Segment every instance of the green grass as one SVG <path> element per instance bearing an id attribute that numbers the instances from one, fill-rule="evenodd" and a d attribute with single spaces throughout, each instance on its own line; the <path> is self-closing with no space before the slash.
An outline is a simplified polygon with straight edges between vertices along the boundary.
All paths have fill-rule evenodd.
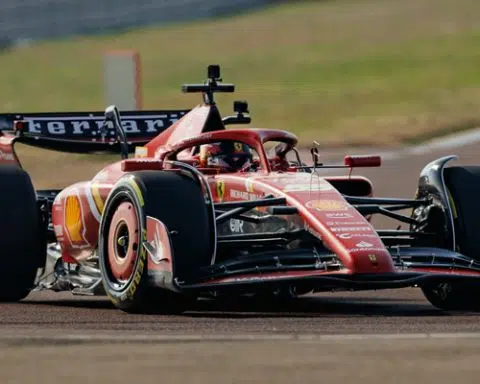
<path id="1" fill-rule="evenodd" d="M 288 129 L 298 134 L 304 145 L 315 139 L 330 145 L 365 144 L 396 144 L 415 141 L 477 125 L 480 121 L 480 3 L 476 0 L 340 0 L 295 2 L 232 18 L 138 30 L 122 34 L 42 43 L 0 54 L 0 111 L 30 111 L 103 109 L 102 56 L 105 50 L 131 48 L 139 50 L 142 59 L 144 108 L 188 108 L 199 102 L 199 95 L 185 95 L 180 92 L 181 83 L 198 82 L 204 78 L 206 66 L 211 63 L 221 63 L 224 81 L 237 83 L 237 92 L 233 95 L 218 95 L 223 114 L 230 113 L 233 99 L 248 99 L 252 115 L 252 126 Z"/>

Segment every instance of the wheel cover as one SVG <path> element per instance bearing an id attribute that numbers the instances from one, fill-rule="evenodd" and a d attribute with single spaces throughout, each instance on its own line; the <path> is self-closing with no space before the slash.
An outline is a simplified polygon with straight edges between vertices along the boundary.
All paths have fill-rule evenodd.
<path id="1" fill-rule="evenodd" d="M 125 283 L 131 278 L 137 258 L 139 246 L 139 237 L 138 218 L 134 205 L 130 202 L 123 202 L 117 208 L 111 220 L 108 235 L 108 253 L 107 264 L 113 278 L 120 283 Z"/>

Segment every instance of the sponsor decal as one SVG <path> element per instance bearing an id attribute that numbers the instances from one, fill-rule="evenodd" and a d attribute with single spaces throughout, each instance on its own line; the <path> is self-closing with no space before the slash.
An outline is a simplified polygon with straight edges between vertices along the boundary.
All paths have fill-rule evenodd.
<path id="1" fill-rule="evenodd" d="M 312 209 L 319 211 L 326 211 L 347 210 L 349 206 L 345 203 L 341 201 L 335 200 L 311 200 L 306 203 L 306 207 Z"/>
<path id="2" fill-rule="evenodd" d="M 257 194 L 244 191 L 240 191 L 232 189 L 230 191 L 230 197 L 235 199 L 248 200 L 258 200 L 263 198 L 262 194 Z"/>
<path id="3" fill-rule="evenodd" d="M 244 223 L 244 221 L 243 220 L 235 219 L 230 219 L 230 229 L 232 233 L 244 233 L 243 227 Z"/>
<path id="4" fill-rule="evenodd" d="M 353 253 L 363 251 L 380 252 L 385 252 L 385 249 L 378 247 L 374 247 L 370 248 L 354 248 L 348 249 L 348 251 Z"/>
<path id="5" fill-rule="evenodd" d="M 331 228 L 331 231 L 334 232 L 372 232 L 372 228 L 368 226 L 353 226 L 349 227 L 335 227 Z"/>
<path id="6" fill-rule="evenodd" d="M 217 199 L 222 202 L 225 194 L 225 182 L 222 180 L 217 180 L 216 183 L 216 193 Z"/>
<path id="7" fill-rule="evenodd" d="M 129 299 L 134 297 L 135 294 L 142 279 L 143 274 L 145 270 L 144 266 L 147 261 L 147 252 L 145 246 L 141 246 L 140 248 L 138 264 L 134 274 L 134 276 L 130 286 L 126 292 L 120 296 L 119 301 L 125 301 Z M 144 229 L 142 232 L 142 240 L 144 244 L 147 240 L 146 232 Z M 113 299 L 118 301 L 117 297 Z"/>
<path id="8" fill-rule="evenodd" d="M 253 180 L 249 178 L 245 179 L 245 187 L 246 191 L 252 193 L 254 190 Z"/>
<path id="9" fill-rule="evenodd" d="M 369 248 L 373 247 L 373 244 L 369 243 L 365 241 L 362 241 L 358 243 L 357 242 L 356 247 L 361 248 Z"/>
<path id="10" fill-rule="evenodd" d="M 67 196 L 65 203 L 65 226 L 71 242 L 83 242 L 82 232 L 83 228 L 81 213 L 82 215 L 79 199 L 75 196 Z"/>
<path id="11" fill-rule="evenodd" d="M 244 145 L 240 142 L 235 142 L 233 143 L 234 147 L 234 153 L 240 153 L 244 151 L 243 146 Z"/>
<path id="12" fill-rule="evenodd" d="M 92 138 L 102 139 L 106 141 L 115 141 L 117 136 L 111 121 L 104 125 L 104 113 L 100 112 L 94 112 L 74 115 L 76 114 L 68 113 L 64 114 L 60 113 L 36 114 L 15 116 L 17 120 L 21 120 L 25 122 L 27 126 L 24 130 L 25 133 L 35 136 L 38 135 L 48 137 L 54 137 L 58 138 L 63 136 L 67 137 Z M 176 111 L 140 112 L 133 114 L 125 114 L 122 118 L 122 127 L 129 137 L 141 137 L 146 135 L 152 136 L 166 129 L 184 115 L 186 111 Z"/>
<path id="13" fill-rule="evenodd" d="M 343 239 L 360 238 L 358 237 L 369 238 L 377 238 L 377 236 L 376 234 L 358 233 L 350 233 L 346 232 L 348 233 L 336 233 L 336 237 Z"/>
<path id="14" fill-rule="evenodd" d="M 355 217 L 352 214 L 344 212 L 333 212 L 331 213 L 327 213 L 326 216 L 327 218 L 334 219 L 346 219 Z"/>
<path id="15" fill-rule="evenodd" d="M 309 192 L 328 191 L 333 189 L 333 188 L 330 184 L 318 181 L 313 181 L 310 183 L 288 184 L 283 188 L 284 193 L 285 192 Z"/>
<path id="16" fill-rule="evenodd" d="M 348 225 L 352 226 L 365 225 L 365 221 L 354 221 L 350 222 L 336 221 L 328 221 L 327 220 L 326 225 L 331 226 L 346 226 L 344 225 L 350 226 Z"/>

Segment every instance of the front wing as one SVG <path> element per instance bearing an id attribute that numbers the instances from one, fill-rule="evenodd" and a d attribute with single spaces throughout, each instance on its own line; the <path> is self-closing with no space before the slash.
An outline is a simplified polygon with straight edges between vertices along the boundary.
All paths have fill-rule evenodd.
<path id="1" fill-rule="evenodd" d="M 293 258 L 289 257 L 290 265 L 282 265 L 280 257 L 272 256 L 269 264 L 264 256 L 263 268 L 258 261 L 254 267 L 248 268 L 240 262 L 233 266 L 228 264 L 215 266 L 209 276 L 204 275 L 201 281 L 191 284 L 176 280 L 175 285 L 179 290 L 196 291 L 239 291 L 254 292 L 260 290 L 268 290 L 280 288 L 295 287 L 301 291 L 317 292 L 335 290 L 368 290 L 400 288 L 424 285 L 437 282 L 451 282 L 455 280 L 480 283 L 480 263 L 466 257 L 458 253 L 438 248 L 416 248 L 410 247 L 401 251 L 397 250 L 392 255 L 397 271 L 392 273 L 364 274 L 353 274 L 339 266 L 335 268 L 326 265 L 327 260 L 331 259 L 332 255 L 324 255 L 322 264 L 318 254 L 311 254 L 309 264 L 305 254 L 297 256 L 302 256 L 300 263 L 293 264 Z"/>

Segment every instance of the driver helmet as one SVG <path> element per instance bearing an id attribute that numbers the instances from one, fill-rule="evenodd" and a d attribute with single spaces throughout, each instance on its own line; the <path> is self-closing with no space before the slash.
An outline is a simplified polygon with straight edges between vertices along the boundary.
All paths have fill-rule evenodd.
<path id="1" fill-rule="evenodd" d="M 226 142 L 202 145 L 200 149 L 200 167 L 206 167 L 213 166 L 235 171 L 240 170 L 250 163 L 252 163 L 253 157 L 251 150 L 246 144 L 239 142 L 226 141 Z"/>

